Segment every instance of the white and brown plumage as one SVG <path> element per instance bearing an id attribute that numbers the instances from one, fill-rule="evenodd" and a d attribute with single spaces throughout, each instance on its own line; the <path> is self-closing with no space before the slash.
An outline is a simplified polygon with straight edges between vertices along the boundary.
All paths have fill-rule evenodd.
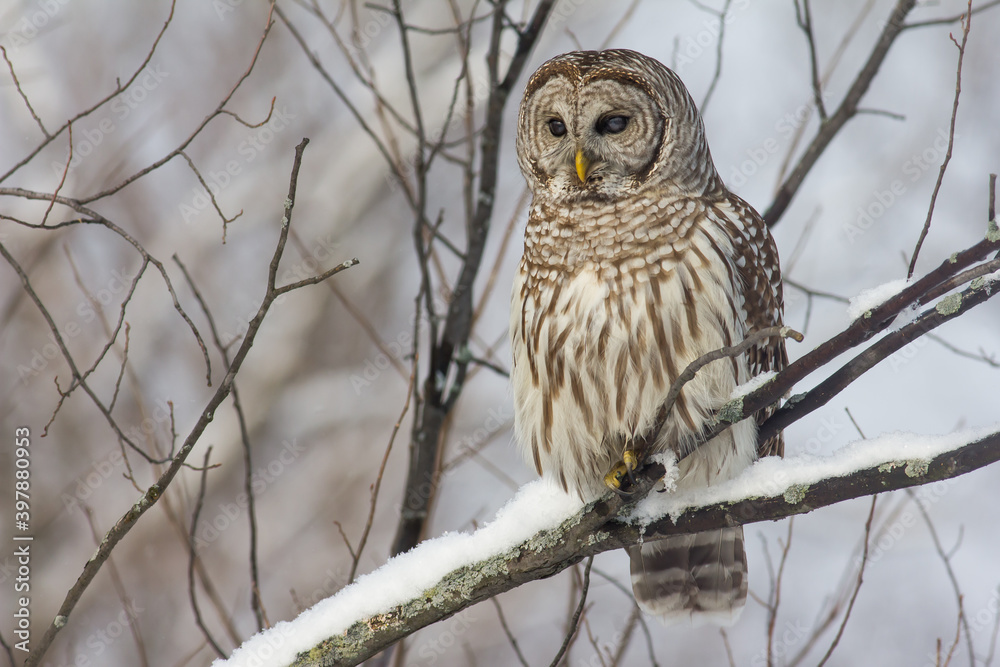
<path id="1" fill-rule="evenodd" d="M 514 361 L 512 373 L 517 438 L 537 470 L 588 501 L 606 491 L 604 476 L 621 459 L 624 448 L 650 431 L 674 378 L 704 353 L 740 342 L 748 332 L 782 323 L 782 289 L 776 249 L 766 227 L 754 208 L 725 188 L 712 162 L 700 113 L 680 79 L 660 62 L 629 50 L 566 53 L 545 63 L 529 80 L 520 109 L 517 137 L 518 163 L 533 193 L 523 255 L 513 288 L 510 330 Z M 698 439 L 709 414 L 726 402 L 735 387 L 764 371 L 781 369 L 787 361 L 782 340 L 764 341 L 741 357 L 711 362 L 685 386 L 648 454 L 671 449 L 681 458 L 679 489 L 712 484 L 735 476 L 760 455 L 783 454 L 781 435 L 757 445 L 757 425 L 766 415 L 742 421 L 707 443 Z M 643 543 L 630 549 L 635 597 L 646 610 L 663 617 L 717 614 L 728 617 L 741 609 L 748 591 L 742 527 Z"/>

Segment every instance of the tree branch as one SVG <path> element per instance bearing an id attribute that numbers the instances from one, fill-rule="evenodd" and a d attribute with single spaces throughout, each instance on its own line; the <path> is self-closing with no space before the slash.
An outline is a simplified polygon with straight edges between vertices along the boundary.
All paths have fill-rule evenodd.
<path id="1" fill-rule="evenodd" d="M 79 578 L 69 590 L 56 616 L 25 661 L 25 667 L 36 667 L 60 630 L 67 624 L 70 614 L 115 547 L 135 525 L 139 518 L 157 502 L 178 472 L 210 423 L 214 420 L 217 409 L 231 392 L 235 378 L 254 342 L 259 329 L 268 311 L 283 289 L 275 284 L 277 270 L 288 234 L 302 153 L 308 140 L 303 140 L 297 148 L 277 244 L 270 264 L 266 292 L 257 313 L 250 322 L 242 343 L 218 388 L 206 405 L 182 446 L 167 468 L 159 477 L 105 535 L 97 551 L 87 562 Z M 356 259 L 340 264 L 337 270 L 343 270 L 357 263 Z"/>
<path id="2" fill-rule="evenodd" d="M 635 544 L 641 539 L 691 533 L 784 518 L 855 498 L 956 477 L 1000 460 L 1000 431 L 967 435 L 971 442 L 958 442 L 955 435 L 928 440 L 923 445 L 908 442 L 906 448 L 892 446 L 893 435 L 883 444 L 877 439 L 866 441 L 865 464 L 851 473 L 841 473 L 857 454 L 848 447 L 804 473 L 796 460 L 769 458 L 747 473 L 752 478 L 716 487 L 714 502 L 684 508 L 682 497 L 673 497 L 679 513 L 674 520 L 665 515 L 643 527 L 633 520 L 635 505 L 609 493 L 563 521 L 558 527 L 546 529 L 503 551 L 456 568 L 418 595 L 353 622 L 343 620 L 350 610 L 336 609 L 337 597 L 327 601 L 323 610 L 314 609 L 310 623 L 318 623 L 315 614 L 330 613 L 345 627 L 331 628 L 331 636 L 311 648 L 295 645 L 295 627 L 284 624 L 254 638 L 231 656 L 228 665 L 250 664 L 268 650 L 269 664 L 281 664 L 282 654 L 298 650 L 293 666 L 356 665 L 418 629 L 447 618 L 472 605 L 533 580 L 547 578 L 595 554 Z M 646 467 L 638 481 L 643 492 L 647 492 L 665 471 L 659 463 Z M 384 590 L 392 584 L 373 577 L 355 584 Z M 402 558 L 420 559 L 422 549 L 434 549 L 433 539 Z M 364 598 L 365 589 L 350 592 Z M 736 489 L 753 489 L 738 496 Z"/>
<path id="3" fill-rule="evenodd" d="M 866 63 L 857 76 L 837 110 L 821 124 L 820 129 L 791 173 L 778 190 L 772 203 L 762 216 L 769 226 L 776 224 L 784 213 L 808 173 L 824 152 L 829 144 L 846 123 L 858 112 L 858 105 L 871 84 L 894 41 L 904 29 L 904 20 L 915 4 L 917 0 L 898 0 L 898 1 Z"/>

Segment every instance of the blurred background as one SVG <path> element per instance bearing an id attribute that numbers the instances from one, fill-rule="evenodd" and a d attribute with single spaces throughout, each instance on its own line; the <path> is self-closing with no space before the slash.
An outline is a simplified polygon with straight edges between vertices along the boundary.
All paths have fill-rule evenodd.
<path id="1" fill-rule="evenodd" d="M 295 144 L 310 137 L 301 169 L 290 243 L 278 274 L 280 283 L 309 277 L 356 256 L 359 266 L 282 298 L 269 313 L 237 380 L 252 451 L 261 599 L 268 623 L 287 619 L 346 585 L 369 512 L 372 485 L 408 393 L 415 330 L 426 346 L 426 321 L 413 328 L 420 273 L 413 242 L 413 215 L 400 185 L 359 118 L 401 157 L 413 154 L 412 115 L 398 30 L 384 7 L 331 0 L 282 2 L 252 70 L 220 113 L 201 128 L 250 67 L 267 21 L 268 5 L 259 1 L 178 2 L 155 50 L 150 50 L 172 11 L 169 2 L 120 3 L 8 0 L 0 8 L 0 42 L 39 121 L 34 120 L 7 69 L 0 76 L 0 240 L 27 275 L 81 370 L 102 355 L 127 297 L 128 348 L 124 328 L 87 382 L 123 431 L 156 460 L 184 440 L 223 375 L 223 361 L 210 339 L 208 321 L 173 256 L 186 266 L 232 356 L 259 306 L 279 229 Z M 547 58 L 575 48 L 626 47 L 673 65 L 702 107 L 716 167 L 731 189 L 762 211 L 818 127 L 811 86 L 809 50 L 792 2 L 615 2 L 560 0 L 503 114 L 497 199 L 475 297 L 479 311 L 470 344 L 473 355 L 505 370 L 509 286 L 521 251 L 526 199 L 514 152 L 515 112 L 526 77 Z M 961 26 L 955 21 L 906 30 L 897 40 L 853 119 L 821 157 L 774 231 L 786 280 L 786 323 L 807 335 L 788 352 L 794 360 L 848 325 L 845 297 L 905 275 L 947 144 L 952 105 Z M 102 537 L 138 496 L 164 469 L 124 448 L 94 401 L 79 389 L 59 405 L 72 375 L 44 317 L 6 261 L 0 265 L 0 419 L 6 444 L 17 426 L 32 429 L 32 605 L 34 637 L 39 638 Z M 833 640 L 853 585 L 870 501 L 860 498 L 786 521 L 747 526 L 752 598 L 737 625 L 725 630 L 635 624 L 626 556 L 618 551 L 596 557 L 584 623 L 566 661 L 572 665 L 652 664 L 734 664 L 767 665 L 768 601 L 789 539 L 770 651 L 774 664 L 817 664 Z M 994 467 L 917 490 L 947 560 L 913 497 L 900 492 L 879 499 L 863 587 L 830 664 L 934 665 L 938 639 L 945 653 L 955 640 L 960 590 L 967 626 L 952 664 L 990 664 L 1000 609 L 1000 538 L 993 506 L 1000 470 Z M 187 467 L 115 550 L 44 657 L 46 665 L 207 665 L 217 654 L 197 625 L 188 594 L 189 534 L 203 473 Z M 1000 311 L 991 302 L 896 353 L 818 411 L 786 430 L 787 455 L 828 453 L 860 437 L 845 408 L 867 436 L 899 430 L 936 435 L 998 421 Z M 475 113 L 448 115 L 448 104 L 462 68 L 454 18 L 488 16 L 491 6 L 474 0 L 403 2 L 409 24 L 414 73 L 428 135 L 451 141 L 427 179 L 427 207 L 442 236 L 465 247 L 464 139 L 483 123 L 489 20 L 471 25 L 468 98 Z M 229 398 L 187 461 L 199 467 L 212 447 L 196 540 L 198 600 L 205 627 L 225 654 L 258 629 L 250 604 L 249 521 L 240 425 Z M 474 365 L 445 430 L 440 481 L 427 532 L 431 536 L 484 524 L 534 474 L 512 442 L 508 380 L 486 365 Z M 986 227 L 988 173 L 1000 171 L 999 7 L 974 14 L 964 65 L 954 149 L 916 274 L 981 239 Z M 883 0 L 854 0 L 811 7 L 826 109 L 835 109 L 867 58 L 894 4 Z M 411 637 L 392 665 L 507 665 L 517 661 L 493 603 L 484 603 Z M 548 665 L 560 644 L 576 599 L 580 571 L 574 568 L 498 597 L 506 622 L 529 664 Z M 83 224 L 42 231 L 15 222 L 41 223 L 50 204 L 15 195 L 16 188 L 59 194 L 87 201 L 181 148 L 183 152 L 119 190 L 88 203 L 162 263 L 180 302 L 208 344 L 214 386 L 207 387 L 204 357 L 154 266 L 129 290 L 144 260 L 132 244 L 102 225 Z M 387 462 L 359 574 L 373 570 L 390 556 L 406 475 L 412 409 L 404 417 Z M 12 644 L 13 542 L 0 544 L 0 636 Z M 446 305 L 460 262 L 441 241 L 434 256 L 435 303 Z M 965 2 L 921 2 L 907 20 L 912 23 L 959 16 Z M 73 124 L 73 160 L 66 132 L 32 153 L 70 119 L 111 95 L 138 72 L 131 86 Z M 0 488 L 14 480 L 13 446 L 0 447 Z M 510 19 L 527 21 L 536 3 L 509 3 Z M 46 215 L 49 225 L 81 216 L 58 204 Z M 14 534 L 6 491 L 0 529 Z M 515 42 L 507 35 L 501 49 L 504 68 Z M 374 81 L 381 103 L 352 67 Z"/>

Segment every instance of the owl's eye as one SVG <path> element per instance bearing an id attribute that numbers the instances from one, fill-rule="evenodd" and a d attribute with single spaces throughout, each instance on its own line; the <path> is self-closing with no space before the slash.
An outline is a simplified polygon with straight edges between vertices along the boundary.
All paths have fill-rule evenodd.
<path id="1" fill-rule="evenodd" d="M 617 115 L 603 118 L 599 120 L 596 126 L 598 133 L 603 134 L 616 134 L 625 130 L 628 124 L 629 118 L 625 116 Z"/>
<path id="2" fill-rule="evenodd" d="M 561 120 L 557 118 L 553 118 L 548 121 L 548 126 L 552 135 L 556 137 L 561 137 L 565 135 L 567 130 L 565 123 Z"/>

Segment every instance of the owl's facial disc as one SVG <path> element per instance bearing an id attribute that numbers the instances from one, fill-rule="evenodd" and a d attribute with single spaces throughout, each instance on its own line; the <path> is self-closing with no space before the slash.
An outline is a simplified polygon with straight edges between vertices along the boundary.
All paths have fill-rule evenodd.
<path id="1" fill-rule="evenodd" d="M 526 123 L 525 144 L 531 148 L 531 160 L 525 163 L 539 183 L 557 197 L 608 199 L 629 196 L 640 188 L 659 152 L 663 136 L 663 114 L 645 90 L 619 78 L 578 78 L 558 75 L 550 78 L 535 91 L 522 122 Z"/>

